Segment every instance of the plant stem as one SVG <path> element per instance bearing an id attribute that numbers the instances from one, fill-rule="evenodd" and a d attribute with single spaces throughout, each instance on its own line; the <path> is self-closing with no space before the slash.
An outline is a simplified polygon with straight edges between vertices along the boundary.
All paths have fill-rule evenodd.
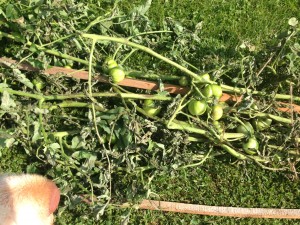
<path id="1" fill-rule="evenodd" d="M 11 94 L 27 97 L 39 100 L 44 99 L 45 101 L 56 100 L 63 100 L 75 98 L 87 98 L 87 95 L 84 93 L 75 94 L 61 95 L 47 95 L 45 96 L 41 94 L 34 94 L 21 91 L 17 91 L 9 88 L 0 88 L 0 92 L 1 94 L 4 90 Z M 149 99 L 163 101 L 168 101 L 172 99 L 172 97 L 156 95 L 139 94 L 129 93 L 111 93 L 106 92 L 102 93 L 92 93 L 92 97 L 115 97 L 119 98 L 120 97 L 128 99 Z"/>
<path id="2" fill-rule="evenodd" d="M 49 110 L 53 110 L 59 108 L 74 108 L 72 107 L 79 108 L 92 108 L 92 107 L 91 103 L 84 102 L 70 101 L 65 101 L 67 102 L 58 103 L 60 104 L 56 104 L 49 106 L 45 106 L 44 104 L 43 108 L 48 108 Z M 102 107 L 96 105 L 95 108 L 98 111 L 104 111 L 106 110 Z"/>
<path id="3" fill-rule="evenodd" d="M 136 48 L 145 52 L 157 58 L 162 60 L 167 63 L 175 67 L 185 73 L 189 75 L 190 77 L 195 79 L 201 82 L 201 81 L 198 75 L 195 73 L 182 66 L 175 62 L 157 53 L 151 49 L 147 47 L 131 42 L 124 38 L 119 38 L 106 36 L 100 35 L 83 33 L 82 36 L 82 37 L 89 38 L 93 40 L 102 41 L 110 41 L 119 43 L 123 44 Z M 211 81 L 212 82 L 203 82 L 206 83 L 215 83 Z"/>
<path id="4" fill-rule="evenodd" d="M 242 88 L 232 87 L 227 85 L 221 84 L 222 89 L 226 92 L 233 93 L 241 94 L 246 93 L 251 93 L 255 95 L 264 96 L 270 96 L 270 94 L 263 92 L 250 89 Z M 300 101 L 300 97 L 296 96 L 294 96 L 283 94 L 276 94 L 272 96 L 274 97 L 274 99 L 290 100 L 292 99 L 294 101 Z"/>
<path id="5" fill-rule="evenodd" d="M 85 65 L 89 65 L 88 61 L 75 57 L 68 55 L 52 49 L 48 49 L 44 47 L 33 43 L 29 41 L 26 42 L 28 43 L 24 43 L 28 46 L 32 46 L 34 45 L 38 50 L 43 51 L 49 54 L 53 55 L 67 59 L 81 63 Z M 5 33 L 5 32 L 0 31 L 0 37 L 3 36 L 19 42 L 25 42 L 21 38 L 13 36 L 13 35 Z M 48 45 L 49 44 L 45 44 L 44 46 Z M 71 36 L 66 36 L 69 37 Z M 64 39 L 63 37 L 62 39 Z"/>

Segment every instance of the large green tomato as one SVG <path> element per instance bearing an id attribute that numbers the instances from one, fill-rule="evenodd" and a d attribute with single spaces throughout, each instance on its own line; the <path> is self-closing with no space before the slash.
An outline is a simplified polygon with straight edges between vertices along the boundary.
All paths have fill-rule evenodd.
<path id="1" fill-rule="evenodd" d="M 244 149 L 246 153 L 251 154 L 255 154 L 259 147 L 259 144 L 255 138 L 252 137 L 247 140 L 249 141 L 243 144 L 243 149 Z"/>
<path id="2" fill-rule="evenodd" d="M 113 83 L 118 83 L 122 81 L 125 77 L 125 73 L 124 71 L 121 67 L 117 66 L 118 67 L 115 67 L 109 70 L 109 74 L 112 78 Z"/>
<path id="3" fill-rule="evenodd" d="M 201 101 L 195 100 L 194 99 L 189 102 L 188 107 L 189 112 L 193 115 L 201 115 L 206 111 L 207 107 L 207 105 L 205 101 L 203 100 L 199 100 Z"/>

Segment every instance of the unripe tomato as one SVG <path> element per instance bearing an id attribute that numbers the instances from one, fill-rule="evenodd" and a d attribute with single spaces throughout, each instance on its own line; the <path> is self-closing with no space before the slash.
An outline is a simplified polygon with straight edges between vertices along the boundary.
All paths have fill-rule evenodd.
<path id="1" fill-rule="evenodd" d="M 111 144 L 115 144 L 117 140 L 117 139 L 114 133 L 113 133 L 109 135 L 106 135 L 106 141 L 109 142 L 109 140 Z"/>
<path id="2" fill-rule="evenodd" d="M 104 65 L 107 66 L 109 67 L 107 68 L 112 68 L 119 65 L 117 63 L 112 57 L 107 57 L 104 62 Z"/>
<path id="3" fill-rule="evenodd" d="M 200 80 L 204 82 L 206 81 L 210 81 L 210 75 L 207 73 L 205 74 L 200 75 Z"/>
<path id="4" fill-rule="evenodd" d="M 113 83 L 118 83 L 122 81 L 125 77 L 125 73 L 123 69 L 121 67 L 117 66 L 118 67 L 115 67 L 109 70 L 109 73 L 112 78 Z"/>
<path id="5" fill-rule="evenodd" d="M 64 68 L 71 69 L 73 68 L 69 65 L 65 65 Z"/>
<path id="6" fill-rule="evenodd" d="M 147 115 L 154 117 L 155 116 L 160 112 L 161 108 L 158 108 L 145 106 L 144 108 L 143 106 L 143 108 Z"/>
<path id="7" fill-rule="evenodd" d="M 244 122 L 245 126 L 241 124 L 237 127 L 237 133 L 242 133 L 248 136 L 251 136 L 254 132 L 254 130 L 252 126 L 249 122 L 245 122 L 245 124 Z"/>
<path id="8" fill-rule="evenodd" d="M 220 86 L 216 84 L 212 84 L 211 86 L 212 92 L 215 97 L 219 99 L 221 97 L 223 93 L 222 94 L 222 90 L 221 86 Z"/>
<path id="9" fill-rule="evenodd" d="M 41 79 L 37 78 L 32 81 L 32 82 L 34 86 L 35 86 L 38 91 L 42 90 L 46 85 L 44 81 Z"/>
<path id="10" fill-rule="evenodd" d="M 151 99 L 145 99 L 143 105 L 143 107 L 155 107 L 155 104 L 153 100 Z"/>
<path id="11" fill-rule="evenodd" d="M 216 129 L 218 133 L 223 133 L 224 131 L 224 129 L 219 121 L 215 120 L 213 120 L 213 124 Z"/>
<path id="12" fill-rule="evenodd" d="M 187 86 L 189 83 L 188 78 L 186 76 L 182 76 L 179 80 L 179 84 L 182 86 Z"/>
<path id="13" fill-rule="evenodd" d="M 272 122 L 272 119 L 268 118 L 260 118 L 262 117 L 258 118 L 257 120 L 254 120 L 254 123 L 257 130 L 260 131 L 265 130 L 269 128 Z"/>
<path id="14" fill-rule="evenodd" d="M 218 105 L 215 105 L 212 107 L 211 116 L 213 120 L 217 120 L 221 119 L 221 118 L 223 115 L 223 107 L 221 105 L 217 104 Z"/>
<path id="15" fill-rule="evenodd" d="M 243 149 L 244 149 L 246 153 L 251 154 L 255 154 L 259 147 L 259 144 L 255 138 L 252 137 L 247 140 L 249 141 L 243 144 Z"/>
<path id="16" fill-rule="evenodd" d="M 105 134 L 101 134 L 100 139 L 100 144 L 103 144 L 107 142 L 107 135 Z"/>
<path id="17" fill-rule="evenodd" d="M 189 102 L 188 107 L 189 112 L 193 115 L 201 115 L 206 111 L 207 107 L 207 105 L 205 101 L 203 100 L 199 100 L 201 101 L 195 100 L 194 99 Z"/>
<path id="18" fill-rule="evenodd" d="M 212 86 L 210 85 L 206 85 L 202 91 L 202 93 L 205 97 L 209 98 L 212 97 L 213 93 Z"/>

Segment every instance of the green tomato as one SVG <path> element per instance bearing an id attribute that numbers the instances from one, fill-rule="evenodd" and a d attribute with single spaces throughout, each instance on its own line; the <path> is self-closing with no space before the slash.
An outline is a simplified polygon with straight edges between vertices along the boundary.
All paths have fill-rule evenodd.
<path id="1" fill-rule="evenodd" d="M 109 135 L 106 135 L 106 141 L 109 142 L 110 140 L 110 144 L 115 144 L 117 140 L 117 139 L 114 133 L 113 133 Z"/>
<path id="2" fill-rule="evenodd" d="M 37 78 L 32 81 L 32 82 L 34 86 L 35 86 L 38 91 L 42 90 L 46 85 L 44 81 L 41 79 Z"/>
<path id="3" fill-rule="evenodd" d="M 155 116 L 160 112 L 161 108 L 150 107 L 148 106 L 144 106 L 143 108 L 147 115 L 153 117 Z"/>
<path id="4" fill-rule="evenodd" d="M 211 85 L 212 93 L 215 97 L 219 99 L 220 97 L 221 99 L 221 97 L 223 93 L 222 94 L 222 90 L 221 86 L 220 86 L 216 84 L 213 84 Z"/>
<path id="5" fill-rule="evenodd" d="M 151 99 L 145 99 L 143 105 L 143 107 L 155 107 L 155 104 L 153 100 Z"/>
<path id="6" fill-rule="evenodd" d="M 122 81 L 125 77 L 125 73 L 124 71 L 121 67 L 117 66 L 118 67 L 115 67 L 109 70 L 109 74 L 112 78 L 113 83 L 118 83 Z"/>
<path id="7" fill-rule="evenodd" d="M 246 122 L 244 123 L 245 125 L 240 124 L 237 128 L 237 133 L 242 133 L 248 136 L 250 136 L 254 134 L 254 130 L 251 124 L 252 123 Z"/>
<path id="8" fill-rule="evenodd" d="M 186 76 L 182 76 L 179 80 L 179 84 L 182 86 L 187 86 L 189 83 L 188 78 Z"/>
<path id="9" fill-rule="evenodd" d="M 254 124 L 256 128 L 258 131 L 262 131 L 268 129 L 270 126 L 272 122 L 272 119 L 268 118 L 264 118 L 260 117 L 258 119 L 254 120 Z"/>
<path id="10" fill-rule="evenodd" d="M 111 57 L 107 57 L 109 58 L 105 58 L 107 59 L 105 60 L 103 65 L 104 69 L 105 72 L 109 71 L 109 70 L 118 66 L 117 62 L 112 58 Z"/>
<path id="11" fill-rule="evenodd" d="M 105 134 L 101 134 L 100 137 L 100 144 L 103 144 L 107 142 L 107 135 Z"/>
<path id="12" fill-rule="evenodd" d="M 210 75 L 207 73 L 205 74 L 200 75 L 200 80 L 203 82 L 212 81 L 210 79 Z"/>
<path id="13" fill-rule="evenodd" d="M 202 91 L 202 93 L 205 97 L 209 98 L 213 96 L 213 92 L 212 87 L 211 85 L 206 85 Z"/>
<path id="14" fill-rule="evenodd" d="M 259 144 L 255 138 L 252 137 L 247 140 L 249 141 L 243 144 L 243 148 L 246 153 L 251 154 L 251 155 L 256 153 L 256 149 L 257 151 L 259 147 Z"/>
<path id="15" fill-rule="evenodd" d="M 223 107 L 221 105 L 217 104 L 218 105 L 215 105 L 212 107 L 211 116 L 213 120 L 218 120 L 222 118 L 223 114 Z"/>
<path id="16" fill-rule="evenodd" d="M 64 66 L 64 68 L 71 69 L 73 68 L 69 65 L 65 65 L 67 66 Z"/>
<path id="17" fill-rule="evenodd" d="M 110 62 L 112 63 L 108 64 L 108 69 L 110 69 L 114 68 L 118 66 L 117 62 L 113 61 L 115 62 Z"/>
<path id="18" fill-rule="evenodd" d="M 218 133 L 223 133 L 224 131 L 224 129 L 220 122 L 216 120 L 213 120 L 213 124 L 216 129 Z"/>
<path id="19" fill-rule="evenodd" d="M 203 115 L 201 114 L 205 113 L 206 109 L 207 109 L 207 105 L 205 101 L 203 100 L 199 100 L 201 101 L 195 100 L 194 99 L 189 102 L 188 107 L 189 112 L 193 115 Z"/>

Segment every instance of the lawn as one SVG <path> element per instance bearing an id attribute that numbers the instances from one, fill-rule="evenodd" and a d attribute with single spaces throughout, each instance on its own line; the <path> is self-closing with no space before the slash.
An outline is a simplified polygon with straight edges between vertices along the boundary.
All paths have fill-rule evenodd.
<path id="1" fill-rule="evenodd" d="M 0 173 L 15 172 L 39 173 L 55 181 L 62 192 L 60 205 L 56 215 L 56 224 L 224 224 L 300 224 L 294 220 L 217 217 L 163 212 L 135 209 L 142 199 L 149 199 L 219 206 L 276 208 L 300 208 L 298 168 L 300 135 L 299 108 L 285 113 L 280 108 L 289 109 L 288 103 L 300 104 L 300 49 L 299 36 L 300 2 L 295 0 L 276 1 L 229 0 L 179 1 L 174 0 L 136 1 L 92 1 L 14 1 L 0 1 L 0 56 L 28 63 L 39 71 L 23 70 L 13 64 L 0 62 Z M 114 79 L 122 79 L 123 70 L 128 78 L 158 83 L 159 90 L 154 91 L 137 88 L 132 83 L 128 86 L 115 84 Z M 57 76 L 47 75 L 47 70 L 52 66 L 89 72 L 85 81 L 61 75 Z M 232 97 L 243 96 L 241 102 L 223 102 L 220 95 L 209 89 L 213 84 Z M 205 112 L 196 113 L 198 109 L 191 110 L 189 105 L 193 101 L 204 101 Z M 179 94 L 171 94 L 164 89 L 169 84 L 187 90 Z M 98 73 L 109 79 L 110 83 L 103 83 L 96 80 Z M 119 65 L 117 77 L 111 72 L 113 64 Z M 246 131 L 238 129 L 242 124 Z M 187 83 L 182 83 L 182 76 Z M 215 112 L 215 107 L 222 111 Z"/>

